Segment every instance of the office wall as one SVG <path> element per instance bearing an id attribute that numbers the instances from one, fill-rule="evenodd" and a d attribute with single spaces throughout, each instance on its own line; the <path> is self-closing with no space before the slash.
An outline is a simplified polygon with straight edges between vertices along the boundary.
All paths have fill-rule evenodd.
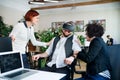
<path id="1" fill-rule="evenodd" d="M 50 12 L 42 13 L 42 11 L 38 11 L 40 12 L 40 20 L 39 24 L 35 27 L 35 31 L 40 30 L 41 30 L 41 31 L 46 29 L 50 27 L 51 27 L 51 23 L 54 22 L 65 21 L 69 21 L 84 20 L 84 23 L 87 24 L 88 22 L 88 20 L 106 19 L 106 29 L 105 33 L 103 37 L 106 42 L 106 35 L 109 34 L 114 38 L 116 44 L 120 43 L 120 38 L 119 33 L 120 35 L 119 27 L 120 23 L 119 25 L 120 19 L 120 8 L 108 8 L 110 9 L 104 8 L 106 9 L 99 9 L 95 10 L 97 9 L 81 10 L 76 10 L 78 9 L 72 10 L 70 9 L 65 11 L 59 10 L 61 11 L 54 11 Z M 0 6 L 0 16 L 3 16 L 4 21 L 8 24 L 13 25 L 17 23 L 17 21 L 21 19 L 24 15 L 26 11 L 22 11 L 7 7 Z M 80 34 L 85 34 L 83 33 L 77 33 Z"/>
<path id="2" fill-rule="evenodd" d="M 42 15 L 41 13 L 40 19 L 40 23 L 38 29 L 39 31 L 39 29 L 43 30 L 41 29 L 47 29 L 45 28 L 51 27 L 51 23 L 53 22 L 66 21 L 73 21 L 80 20 L 84 20 L 84 23 L 87 24 L 88 22 L 88 20 L 93 20 L 106 19 L 106 29 L 105 33 L 103 37 L 106 42 L 107 38 L 106 40 L 106 35 L 108 35 L 108 34 L 112 36 L 115 42 L 115 44 L 119 44 L 118 43 L 120 44 L 120 35 L 119 37 L 120 31 L 119 32 L 120 27 L 119 29 L 120 23 L 120 8 L 118 9 L 119 8 L 115 9 L 117 8 L 113 9 L 102 9 L 96 10 L 80 11 L 73 11 L 59 12 L 50 14 L 46 14 Z M 85 34 L 83 33 L 77 33 L 80 34 Z"/>
<path id="3" fill-rule="evenodd" d="M 24 15 L 25 11 L 22 11 L 15 9 L 3 6 L 0 5 L 0 16 L 2 16 L 5 23 L 11 25 L 15 25 Z"/>

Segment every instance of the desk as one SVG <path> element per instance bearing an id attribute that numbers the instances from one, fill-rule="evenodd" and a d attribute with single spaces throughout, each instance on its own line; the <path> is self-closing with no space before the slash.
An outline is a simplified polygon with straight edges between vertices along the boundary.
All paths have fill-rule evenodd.
<path id="1" fill-rule="evenodd" d="M 39 72 L 30 76 L 26 77 L 23 79 L 21 80 L 59 80 L 65 76 L 66 74 L 55 73 L 51 72 L 41 71 L 37 71 Z"/>
<path id="2" fill-rule="evenodd" d="M 67 75 L 65 74 L 57 73 L 44 71 L 37 70 L 29 69 L 25 69 L 28 70 L 36 72 L 34 74 L 24 75 L 27 74 L 27 73 L 20 75 L 12 79 L 9 78 L 9 79 L 5 77 L 0 77 L 0 80 L 59 80 L 65 77 Z"/>

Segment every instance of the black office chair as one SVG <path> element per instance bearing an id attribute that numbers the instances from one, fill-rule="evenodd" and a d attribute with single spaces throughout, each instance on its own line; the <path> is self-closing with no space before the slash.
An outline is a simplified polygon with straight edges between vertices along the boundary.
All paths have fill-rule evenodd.
<path id="1" fill-rule="evenodd" d="M 80 59 L 77 59 L 77 60 L 74 71 L 76 74 L 81 74 L 82 78 L 83 77 L 86 75 L 86 71 L 85 70 L 81 70 Z M 79 70 L 76 69 L 77 65 L 79 68 Z M 79 64 L 80 65 L 77 64 L 78 62 Z"/>
<path id="2" fill-rule="evenodd" d="M 120 44 L 116 44 L 118 45 L 108 46 L 109 55 L 108 53 L 110 59 L 111 69 L 110 73 L 111 75 L 111 80 L 120 80 Z"/>
<path id="3" fill-rule="evenodd" d="M 86 71 L 85 70 L 81 70 L 81 66 L 80 62 L 82 61 L 80 59 L 76 59 L 74 67 L 74 73 L 79 74 L 83 77 L 86 75 Z M 87 47 L 82 47 L 82 49 L 85 49 L 83 50 L 87 52 L 89 49 L 88 45 Z M 77 65 L 80 69 L 80 70 L 78 70 L 76 69 Z M 73 77 L 74 79 L 74 75 L 73 73 Z"/>
<path id="4" fill-rule="evenodd" d="M 111 71 L 110 69 L 111 80 L 120 80 L 120 44 L 115 45 L 106 47 L 108 48 L 108 55 L 110 59 Z M 80 74 L 82 74 L 83 77 L 86 73 L 85 71 L 77 71 L 75 68 L 75 73 Z"/>
<path id="5" fill-rule="evenodd" d="M 70 70 L 70 80 L 73 80 L 74 78 L 75 67 L 77 60 L 76 58 L 72 63 L 72 64 L 68 66 Z"/>
<path id="6" fill-rule="evenodd" d="M 0 37 L 0 52 L 5 52 L 14 50 L 12 48 L 12 41 L 10 37 Z"/>

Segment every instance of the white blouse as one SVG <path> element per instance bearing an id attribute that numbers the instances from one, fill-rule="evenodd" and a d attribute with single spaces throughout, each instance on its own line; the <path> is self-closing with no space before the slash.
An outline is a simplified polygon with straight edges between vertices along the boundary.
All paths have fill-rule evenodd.
<path id="1" fill-rule="evenodd" d="M 44 42 L 37 41 L 34 35 L 34 30 L 33 26 L 32 26 L 28 28 L 25 26 L 23 22 L 21 23 L 17 23 L 19 24 L 15 25 L 12 31 L 9 36 L 14 36 L 15 37 L 15 41 L 11 42 L 13 43 L 13 51 L 18 51 L 22 53 L 23 54 L 25 54 L 26 48 L 26 46 L 29 40 L 31 40 L 32 44 L 35 46 L 46 46 L 46 43 Z"/>

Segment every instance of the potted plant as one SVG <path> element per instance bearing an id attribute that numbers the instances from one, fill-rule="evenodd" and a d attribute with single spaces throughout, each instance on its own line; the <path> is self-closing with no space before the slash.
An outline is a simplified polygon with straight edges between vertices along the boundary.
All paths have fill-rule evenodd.
<path id="1" fill-rule="evenodd" d="M 61 35 L 61 32 L 62 28 L 60 27 L 58 28 L 50 28 L 47 30 L 40 32 L 41 31 L 35 32 L 36 39 L 37 37 L 40 41 L 45 42 L 50 42 L 48 41 L 52 40 L 53 37 Z M 46 58 L 42 59 L 41 58 L 39 62 L 38 60 L 38 65 L 40 68 L 45 66 L 46 60 Z M 41 53 L 45 52 L 48 47 L 40 47 L 40 51 Z"/>
<path id="2" fill-rule="evenodd" d="M 0 37 L 5 37 L 9 36 L 9 34 L 11 31 L 13 27 L 12 25 L 8 25 L 4 23 L 2 16 L 0 16 Z"/>
<path id="3" fill-rule="evenodd" d="M 81 36 L 78 36 L 78 38 L 80 41 L 81 45 L 83 45 L 84 47 L 85 43 L 85 37 L 83 35 L 79 35 Z"/>
<path id="4" fill-rule="evenodd" d="M 9 36 L 9 34 L 11 31 L 13 27 L 12 25 L 8 25 L 4 23 L 2 16 L 0 16 L 0 37 L 5 37 Z"/>

